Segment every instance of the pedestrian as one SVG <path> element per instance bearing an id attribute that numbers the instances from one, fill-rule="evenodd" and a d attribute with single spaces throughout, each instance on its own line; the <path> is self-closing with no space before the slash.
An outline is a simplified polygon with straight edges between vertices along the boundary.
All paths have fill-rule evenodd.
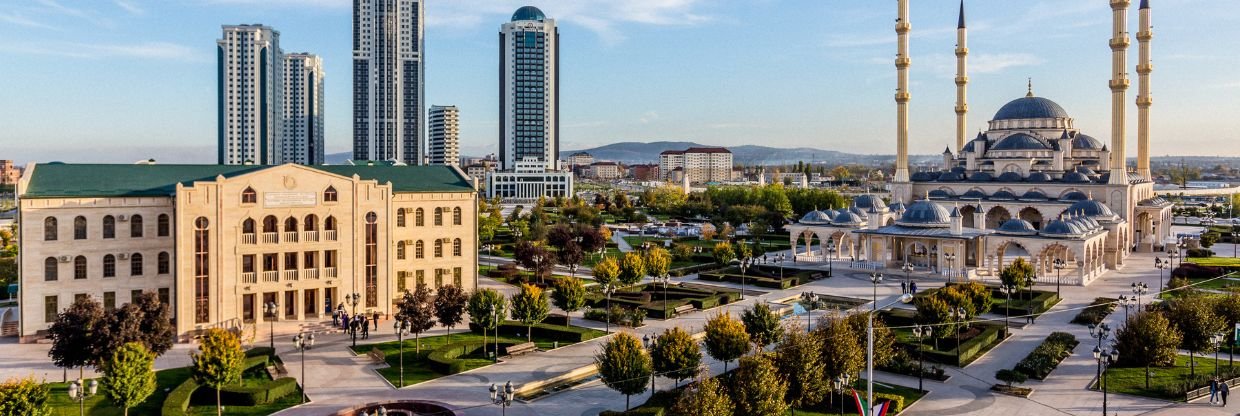
<path id="1" fill-rule="evenodd" d="M 369 326 L 366 318 L 364 314 L 361 320 L 362 338 L 364 339 L 368 339 L 369 331 Z"/>
<path id="2" fill-rule="evenodd" d="M 373 311 L 373 316 L 374 330 L 378 331 L 378 325 L 380 317 L 380 313 L 377 311 Z"/>
<path id="3" fill-rule="evenodd" d="M 902 294 L 904 294 L 908 293 L 908 286 L 907 282 L 901 281 L 901 286 Z"/>
<path id="4" fill-rule="evenodd" d="M 1229 393 L 1229 385 L 1225 382 L 1219 382 L 1221 389 L 1221 397 L 1222 405 L 1224 408 L 1227 404 L 1227 401 Z"/>
<path id="5" fill-rule="evenodd" d="M 348 312 L 344 311 L 340 311 L 341 317 L 341 323 L 342 329 L 347 330 L 349 329 L 350 319 Z"/>
<path id="6" fill-rule="evenodd" d="M 1027 323 L 1032 324 L 1034 321 L 1033 308 L 1032 304 L 1028 305 L 1027 306 L 1027 312 L 1026 319 Z"/>
<path id="7" fill-rule="evenodd" d="M 910 294 L 916 294 L 917 288 L 916 282 L 915 281 L 910 283 Z"/>
<path id="8" fill-rule="evenodd" d="M 330 300 L 326 301 L 325 302 L 325 307 L 324 312 L 325 314 L 329 314 L 333 312 L 333 310 L 330 304 Z"/>
<path id="9" fill-rule="evenodd" d="M 1218 380 L 1216 377 L 1212 377 L 1209 382 L 1210 394 L 1210 404 L 1216 404 L 1218 400 L 1219 386 Z"/>
<path id="10" fill-rule="evenodd" d="M 339 316 L 338 312 L 334 312 L 333 314 L 332 312 L 333 326 L 338 326 L 339 324 Z"/>

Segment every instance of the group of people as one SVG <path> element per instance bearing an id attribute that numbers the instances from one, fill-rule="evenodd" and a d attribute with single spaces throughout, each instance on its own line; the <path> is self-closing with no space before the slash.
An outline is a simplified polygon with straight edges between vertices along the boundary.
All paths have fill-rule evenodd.
<path id="1" fill-rule="evenodd" d="M 917 291 L 917 286 L 915 281 L 911 282 L 905 281 L 901 281 L 902 294 L 906 294 L 915 295 Z"/>
<path id="2" fill-rule="evenodd" d="M 361 313 L 352 316 L 346 311 L 343 303 L 340 303 L 332 314 L 333 325 L 339 326 L 348 333 L 355 334 L 360 333 L 361 339 L 368 339 L 370 328 L 373 324 L 374 330 L 378 331 L 378 325 L 381 315 L 378 311 L 372 312 L 371 314 Z"/>
<path id="3" fill-rule="evenodd" d="M 1210 389 L 1210 403 L 1226 406 L 1230 388 L 1228 384 L 1224 381 L 1222 381 L 1217 377 L 1212 377 L 1209 385 Z"/>

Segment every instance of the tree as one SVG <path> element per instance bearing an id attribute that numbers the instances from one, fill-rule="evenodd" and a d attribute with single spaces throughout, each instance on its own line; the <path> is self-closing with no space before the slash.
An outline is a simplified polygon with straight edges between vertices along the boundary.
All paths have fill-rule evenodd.
<path id="1" fill-rule="evenodd" d="M 732 260 L 736 258 L 732 245 L 728 242 L 724 241 L 718 243 L 713 247 L 712 256 L 716 264 L 722 266 L 727 266 Z"/>
<path id="2" fill-rule="evenodd" d="M 156 385 L 155 375 L 153 371 L 154 357 L 141 343 L 131 342 L 124 345 L 114 351 L 111 357 L 103 367 L 104 376 L 102 380 L 103 387 L 111 401 L 124 409 L 124 414 L 128 416 L 128 410 L 144 401 L 154 392 Z"/>
<path id="3" fill-rule="evenodd" d="M 529 228 L 529 221 L 524 219 L 517 220 L 509 220 L 509 226 L 514 237 L 514 241 L 520 242 L 521 241 L 527 241 L 532 237 Z"/>
<path id="4" fill-rule="evenodd" d="M 625 332 L 619 332 L 610 340 L 604 344 L 602 349 L 595 357 L 595 362 L 604 384 L 610 388 L 626 396 L 626 410 L 629 410 L 629 399 L 631 395 L 644 392 L 653 370 L 651 358 L 643 348 L 637 338 Z"/>
<path id="5" fill-rule="evenodd" d="M 511 301 L 512 306 L 510 313 L 512 319 L 519 321 L 527 326 L 527 342 L 532 342 L 532 337 L 531 333 L 533 325 L 542 321 L 549 315 L 550 307 L 547 296 L 541 288 L 537 286 L 522 283 L 520 292 L 512 296 Z"/>
<path id="6" fill-rule="evenodd" d="M 1215 298 L 1214 307 L 1215 313 L 1223 319 L 1226 328 L 1234 328 L 1240 321 L 1240 293 L 1230 292 L 1226 295 Z"/>
<path id="7" fill-rule="evenodd" d="M 1120 351 L 1119 364 L 1126 366 L 1142 366 L 1146 368 L 1145 374 L 1146 388 L 1149 388 L 1149 366 L 1169 366 L 1174 365 L 1178 347 L 1182 341 L 1182 335 L 1162 313 L 1152 312 L 1138 312 L 1127 320 L 1124 325 L 1117 330 L 1115 339 L 1116 349 Z"/>
<path id="8" fill-rule="evenodd" d="M 557 255 L 559 259 L 559 262 L 567 267 L 575 274 L 578 267 L 584 259 L 584 254 L 580 246 L 574 241 L 570 241 L 558 251 Z"/>
<path id="9" fill-rule="evenodd" d="M 613 233 L 608 227 L 604 226 L 597 227 L 597 232 L 599 239 L 604 242 L 611 241 Z"/>
<path id="10" fill-rule="evenodd" d="M 599 262 L 593 267 L 592 272 L 594 279 L 598 284 L 603 285 L 615 284 L 619 274 L 619 267 L 615 259 L 611 257 L 606 257 L 601 261 Z"/>
<path id="11" fill-rule="evenodd" d="M 708 320 L 704 327 L 705 335 L 704 343 L 709 356 L 725 363 L 725 373 L 728 363 L 742 356 L 749 348 L 750 338 L 743 324 L 726 313 L 720 312 Z"/>
<path id="12" fill-rule="evenodd" d="M 702 224 L 700 239 L 708 241 L 714 239 L 717 233 L 716 228 L 709 223 Z"/>
<path id="13" fill-rule="evenodd" d="M 645 274 L 657 277 L 667 276 L 669 271 L 672 260 L 671 256 L 667 250 L 661 247 L 653 247 L 646 251 L 644 258 Z"/>
<path id="14" fill-rule="evenodd" d="M 725 222 L 722 228 L 721 226 L 719 233 L 719 236 L 723 238 L 729 238 L 733 236 L 735 232 L 735 228 L 729 223 Z"/>
<path id="15" fill-rule="evenodd" d="M 459 286 L 448 284 L 440 287 L 433 302 L 434 308 L 434 314 L 439 324 L 448 329 L 448 339 L 451 343 L 451 330 L 458 324 L 462 322 L 465 310 L 469 297 L 467 293 Z"/>
<path id="16" fill-rule="evenodd" d="M 757 416 L 782 415 L 788 412 L 789 406 L 784 400 L 787 390 L 787 384 L 770 358 L 763 354 L 741 358 L 738 371 L 733 381 L 732 395 L 736 401 L 736 416 Z"/>
<path id="17" fill-rule="evenodd" d="M 88 295 L 78 299 L 66 310 L 58 315 L 56 320 L 48 330 L 52 345 L 48 353 L 56 366 L 67 368 L 78 368 L 81 377 L 85 366 L 98 366 L 103 356 L 103 352 L 107 342 L 101 341 L 101 335 L 106 333 L 106 318 L 101 305 Z"/>
<path id="18" fill-rule="evenodd" d="M 515 259 L 525 268 L 532 271 L 538 278 L 541 283 L 545 276 L 550 274 L 555 264 L 555 257 L 544 246 L 539 243 L 532 243 L 528 241 L 522 241 L 516 245 L 514 252 Z"/>
<path id="19" fill-rule="evenodd" d="M 479 218 L 478 222 L 479 232 L 479 239 L 484 242 L 493 240 L 502 222 L 497 210 L 490 215 Z"/>
<path id="20" fill-rule="evenodd" d="M 933 336 L 936 340 L 950 337 L 954 337 L 957 329 L 957 322 L 953 316 L 954 309 L 945 301 L 941 297 L 935 296 L 914 297 L 913 303 L 917 311 L 915 320 L 918 324 L 934 326 Z"/>
<path id="21" fill-rule="evenodd" d="M 786 399 L 793 408 L 819 403 L 830 390 L 830 380 L 826 377 L 825 368 L 821 358 L 823 343 L 821 339 L 801 330 L 799 324 L 795 323 L 783 334 L 781 342 L 775 346 L 775 362 L 780 374 L 785 376 L 787 383 Z"/>
<path id="22" fill-rule="evenodd" d="M 758 350 L 761 350 L 767 346 L 775 342 L 782 336 L 783 330 L 779 317 L 773 312 L 765 302 L 759 302 L 749 308 L 745 309 L 741 316 L 741 320 L 750 339 L 754 343 Z"/>
<path id="23" fill-rule="evenodd" d="M 1035 271 L 1032 265 L 1022 257 L 1018 257 L 1014 262 L 1004 268 L 1000 273 L 1000 278 L 1002 286 L 1010 293 L 1024 289 L 1029 279 L 1035 276 Z"/>
<path id="24" fill-rule="evenodd" d="M 169 305 L 160 302 L 156 294 L 152 292 L 145 292 L 132 302 L 124 305 L 105 317 L 106 322 L 97 339 L 103 346 L 104 355 L 101 359 L 110 358 L 110 353 L 131 342 L 139 342 L 151 353 L 157 357 L 171 349 L 175 338 L 175 329 L 171 322 Z"/>
<path id="25" fill-rule="evenodd" d="M 487 288 L 475 291 L 470 297 L 467 306 L 470 322 L 482 328 L 484 339 L 488 330 L 496 330 L 505 315 L 506 301 L 505 297 L 494 289 Z"/>
<path id="26" fill-rule="evenodd" d="M 821 318 L 813 333 L 815 337 L 821 340 L 823 346 L 821 356 L 826 378 L 830 380 L 846 375 L 852 376 L 857 374 L 865 364 L 864 349 L 860 348 L 856 342 L 839 342 L 843 340 L 865 339 L 864 335 L 855 332 L 844 317 L 838 313 L 832 313 Z"/>
<path id="27" fill-rule="evenodd" d="M 397 307 L 396 319 L 408 323 L 408 330 L 415 335 L 415 351 L 420 354 L 420 334 L 434 327 L 435 319 L 435 308 L 432 301 L 429 287 L 424 283 L 418 282 L 413 292 L 406 290 L 401 301 Z"/>
<path id="28" fill-rule="evenodd" d="M 743 240 L 736 245 L 736 253 L 739 259 L 744 259 L 753 257 L 753 252 L 752 247 Z"/>
<path id="29" fill-rule="evenodd" d="M 690 378 L 698 372 L 701 364 L 702 354 L 699 346 L 689 333 L 678 327 L 673 327 L 657 337 L 649 350 L 652 357 L 654 371 L 663 376 L 675 380 L 678 385 L 680 381 Z"/>
<path id="30" fill-rule="evenodd" d="M 567 327 L 571 319 L 571 313 L 581 309 L 585 306 L 586 296 L 586 290 L 583 282 L 580 278 L 572 277 L 560 279 L 555 282 L 554 291 L 550 296 L 554 305 L 565 312 L 566 322 Z"/>
<path id="31" fill-rule="evenodd" d="M 642 200 L 647 207 L 652 211 L 658 213 L 672 213 L 686 202 L 686 196 L 680 187 L 668 185 L 649 189 L 643 192 Z"/>
<path id="32" fill-rule="evenodd" d="M 1225 329 L 1223 319 L 1215 313 L 1208 297 L 1201 295 L 1188 295 L 1171 302 L 1166 312 L 1169 319 L 1182 335 L 1180 347 L 1190 352 L 1190 375 L 1195 375 L 1195 362 L 1192 358 L 1198 353 L 1208 353 L 1214 350 L 1215 344 L 1209 339 Z"/>
<path id="33" fill-rule="evenodd" d="M 1014 383 L 1020 384 L 1023 383 L 1027 380 L 1027 375 L 1021 371 L 1010 369 L 1001 369 L 996 372 L 995 378 L 1000 381 L 1005 382 L 1009 388 Z"/>
<path id="34" fill-rule="evenodd" d="M 0 414 L 7 415 L 40 416 L 48 416 L 52 414 L 48 401 L 50 397 L 50 389 L 47 384 L 43 384 L 30 376 L 30 377 L 9 379 L 0 384 Z"/>
<path id="35" fill-rule="evenodd" d="M 682 261 L 687 261 L 692 259 L 693 255 L 693 248 L 687 244 L 681 243 L 675 243 L 672 247 L 671 252 L 672 256 L 675 260 Z"/>
<path id="36" fill-rule="evenodd" d="M 620 282 L 626 286 L 630 286 L 639 283 L 646 274 L 645 266 L 642 255 L 635 252 L 629 252 L 624 255 L 620 263 L 620 272 L 618 277 Z"/>
<path id="37" fill-rule="evenodd" d="M 843 181 L 848 179 L 852 176 L 850 172 L 847 167 L 843 166 L 837 166 L 830 171 L 829 175 L 835 178 L 836 181 Z"/>
<path id="38" fill-rule="evenodd" d="M 671 410 L 671 414 L 677 416 L 733 416 L 734 410 L 734 405 L 723 386 L 716 378 L 703 375 L 700 379 L 688 387 L 680 396 Z"/>
<path id="39" fill-rule="evenodd" d="M 199 383 L 213 388 L 216 392 L 217 410 L 217 415 L 222 415 L 223 410 L 220 397 L 220 389 L 227 384 L 239 382 L 242 374 L 245 354 L 236 335 L 223 329 L 213 328 L 208 330 L 200 340 L 199 351 L 190 353 L 193 364 L 191 369 L 193 378 Z"/>
<path id="40" fill-rule="evenodd" d="M 881 320 L 875 319 L 872 324 L 874 336 L 874 361 L 876 365 L 887 365 L 895 359 L 896 353 L 896 338 L 894 332 Z M 854 333 L 860 335 L 856 338 L 857 346 L 864 351 L 867 347 L 867 325 L 869 318 L 865 313 L 846 314 L 845 319 Z"/>
<path id="41" fill-rule="evenodd" d="M 1212 231 L 1202 234 L 1199 241 L 1202 248 L 1207 248 L 1207 249 L 1211 247 L 1221 239 L 1221 235 L 1217 232 Z"/>

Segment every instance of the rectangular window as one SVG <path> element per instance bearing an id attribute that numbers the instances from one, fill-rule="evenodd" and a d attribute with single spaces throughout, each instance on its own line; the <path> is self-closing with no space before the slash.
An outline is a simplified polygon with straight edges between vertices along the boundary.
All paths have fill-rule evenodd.
<path id="1" fill-rule="evenodd" d="M 378 275 L 377 256 L 377 224 L 369 220 L 365 226 L 365 247 L 364 280 L 366 295 L 365 307 L 372 308 L 378 306 L 378 296 L 377 291 Z"/>
<path id="2" fill-rule="evenodd" d="M 308 269 L 313 269 L 317 267 L 317 252 L 313 251 L 308 251 L 303 253 L 303 268 Z"/>
<path id="3" fill-rule="evenodd" d="M 407 281 L 408 273 L 405 271 L 397 271 L 397 290 L 399 294 L 403 294 L 407 289 Z"/>
<path id="4" fill-rule="evenodd" d="M 462 286 L 462 277 L 463 271 L 461 267 L 455 267 L 453 270 L 454 281 L 454 285 L 461 289 Z"/>
<path id="5" fill-rule="evenodd" d="M 58 307 L 58 296 L 45 296 L 45 322 L 50 323 L 55 322 L 57 318 L 59 312 Z"/>
<path id="6" fill-rule="evenodd" d="M 81 301 L 88 298 L 88 295 L 84 293 L 77 293 L 79 294 L 75 294 L 74 299 L 75 302 Z"/>
<path id="7" fill-rule="evenodd" d="M 415 272 L 416 278 L 416 284 L 420 285 L 424 285 L 425 281 L 424 270 L 418 270 Z"/>
<path id="8" fill-rule="evenodd" d="M 292 320 L 296 320 L 296 291 L 285 291 L 284 296 L 284 312 L 286 316 L 286 319 Z"/>
<path id="9" fill-rule="evenodd" d="M 290 253 L 284 253 L 284 270 L 298 270 L 298 253 L 292 252 Z"/>
<path id="10" fill-rule="evenodd" d="M 131 290 L 130 304 L 131 303 L 136 303 L 138 299 L 144 291 L 140 290 Z"/>
<path id="11" fill-rule="evenodd" d="M 243 255 L 242 260 L 242 273 L 256 273 L 255 264 L 255 255 Z"/>
<path id="12" fill-rule="evenodd" d="M 158 288 L 158 298 L 161 303 L 168 305 L 170 305 L 170 288 Z"/>
<path id="13" fill-rule="evenodd" d="M 278 270 L 278 254 L 271 253 L 267 253 L 263 255 L 263 271 L 274 271 Z"/>
<path id="14" fill-rule="evenodd" d="M 446 270 L 437 268 L 434 274 L 434 288 L 437 289 L 443 285 L 443 275 Z"/>
<path id="15" fill-rule="evenodd" d="M 337 267 L 337 254 L 336 250 L 329 250 L 324 252 L 324 267 L 328 268 L 332 268 Z"/>
<path id="16" fill-rule="evenodd" d="M 242 299 L 243 313 L 243 321 L 249 323 L 254 322 L 255 316 L 255 294 L 244 294 Z"/>
<path id="17" fill-rule="evenodd" d="M 303 312 L 305 316 L 318 316 L 318 307 L 318 289 L 307 289 L 303 291 Z"/>
<path id="18" fill-rule="evenodd" d="M 116 296 L 115 292 L 103 292 L 103 306 L 105 311 L 110 312 L 115 310 L 116 302 Z"/>

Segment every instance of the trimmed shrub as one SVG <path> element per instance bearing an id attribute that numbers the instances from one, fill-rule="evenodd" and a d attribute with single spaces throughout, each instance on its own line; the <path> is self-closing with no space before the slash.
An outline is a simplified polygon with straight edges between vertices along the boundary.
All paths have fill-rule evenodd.
<path id="1" fill-rule="evenodd" d="M 200 387 L 191 377 L 179 385 L 168 394 L 163 402 L 161 414 L 167 416 L 185 415 L 188 411 L 194 392 Z"/>
<path id="2" fill-rule="evenodd" d="M 1048 336 L 1044 342 L 1037 347 L 1016 365 L 1014 370 L 1037 380 L 1044 380 L 1049 374 L 1065 358 L 1070 355 L 1072 351 L 1079 343 L 1073 335 L 1062 332 L 1056 332 Z"/>
<path id="3" fill-rule="evenodd" d="M 1098 297 L 1091 304 L 1080 312 L 1072 319 L 1071 323 L 1086 325 L 1092 324 L 1096 325 L 1102 322 L 1104 318 L 1114 311 L 1116 307 L 1115 303 L 1117 299 L 1112 298 Z"/>
<path id="4" fill-rule="evenodd" d="M 254 357 L 264 356 L 265 357 L 274 355 L 275 353 L 273 349 L 269 347 L 256 347 L 245 351 L 245 357 L 249 358 Z"/>
<path id="5" fill-rule="evenodd" d="M 465 362 L 457 359 L 458 357 L 472 354 L 486 347 L 486 343 L 479 341 L 471 341 L 469 342 L 460 342 L 448 344 L 437 348 L 428 354 L 428 366 L 433 370 L 442 374 L 456 374 L 466 370 Z"/>
<path id="6" fill-rule="evenodd" d="M 1181 277 L 1189 279 L 1201 279 L 1214 278 L 1226 274 L 1227 270 L 1221 267 L 1207 266 L 1202 266 L 1195 263 L 1182 263 L 1171 272 L 1171 278 Z"/>
<path id="7" fill-rule="evenodd" d="M 259 385 L 245 386 L 227 386 L 220 390 L 220 401 L 227 406 L 254 406 L 270 403 L 296 391 L 298 387 L 297 380 L 288 376 Z M 193 401 L 201 403 L 214 403 L 216 390 L 206 386 L 195 391 Z"/>
<path id="8" fill-rule="evenodd" d="M 904 409 L 904 397 L 899 395 L 884 393 L 874 393 L 875 402 L 882 400 L 888 400 L 892 402 L 891 409 L 891 414 L 898 414 Z"/>
<path id="9" fill-rule="evenodd" d="M 1187 256 L 1189 257 L 1193 257 L 1208 258 L 1214 256 L 1215 253 L 1210 249 L 1206 248 L 1191 248 L 1186 250 Z"/>
<path id="10" fill-rule="evenodd" d="M 529 328 L 533 337 L 549 339 L 555 341 L 577 343 L 590 339 L 588 334 L 590 330 L 586 328 L 574 327 L 566 327 L 562 325 L 558 325 L 543 323 L 538 323 Z M 515 321 L 504 321 L 497 330 L 501 335 L 515 337 L 525 337 L 527 329 L 525 325 Z M 472 332 L 482 333 L 482 328 L 470 322 L 469 327 Z"/>

